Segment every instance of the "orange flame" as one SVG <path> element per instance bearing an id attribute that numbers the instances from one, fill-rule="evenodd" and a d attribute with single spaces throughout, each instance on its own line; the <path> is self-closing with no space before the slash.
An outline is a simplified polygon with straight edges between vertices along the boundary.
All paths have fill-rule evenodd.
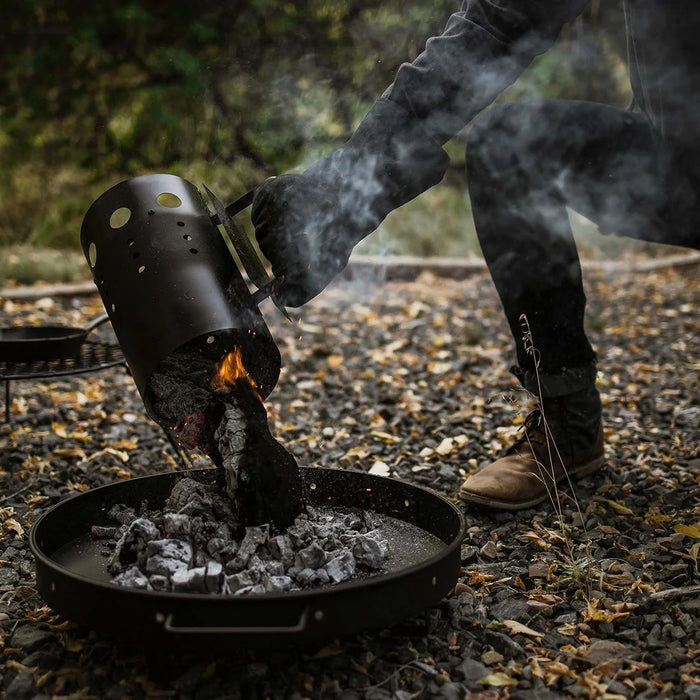
<path id="1" fill-rule="evenodd" d="M 245 379 L 254 388 L 257 394 L 257 387 L 254 381 L 244 366 L 240 349 L 237 345 L 233 350 L 226 354 L 216 366 L 211 382 L 212 389 L 225 389 L 233 387 L 238 380 Z"/>

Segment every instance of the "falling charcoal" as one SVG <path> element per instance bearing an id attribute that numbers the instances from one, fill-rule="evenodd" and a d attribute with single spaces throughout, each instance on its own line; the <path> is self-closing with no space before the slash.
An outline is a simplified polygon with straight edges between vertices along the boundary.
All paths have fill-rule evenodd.
<path id="1" fill-rule="evenodd" d="M 271 435 L 264 406 L 251 385 L 245 379 L 238 379 L 231 390 L 224 393 L 225 407 L 223 417 L 215 435 L 224 471 L 226 492 L 238 504 L 240 517 L 245 525 L 272 523 L 278 528 L 283 529 L 292 523 L 303 507 L 301 475 L 295 460 Z"/>
<path id="2" fill-rule="evenodd" d="M 292 523 L 303 507 L 301 475 L 295 460 L 275 439 L 269 430 L 265 408 L 242 362 L 240 350 L 236 348 L 215 365 L 210 358 L 191 352 L 173 352 L 151 377 L 149 389 L 153 411 L 163 426 L 174 431 L 181 446 L 190 449 L 198 447 L 208 454 L 221 473 L 221 486 L 233 505 L 239 521 L 246 525 L 270 523 L 281 529 Z"/>

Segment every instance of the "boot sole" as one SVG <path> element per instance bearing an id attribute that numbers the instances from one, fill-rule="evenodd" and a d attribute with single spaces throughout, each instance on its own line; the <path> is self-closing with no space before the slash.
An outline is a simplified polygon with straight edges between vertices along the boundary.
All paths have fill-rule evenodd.
<path id="1" fill-rule="evenodd" d="M 496 509 L 513 511 L 527 509 L 538 505 L 547 499 L 550 494 L 546 489 L 542 495 L 527 500 L 517 501 L 507 501 L 483 496 L 461 489 L 459 495 L 461 500 L 481 506 Z M 604 464 L 606 456 L 602 455 L 576 468 L 567 470 L 569 478 L 579 478 L 595 472 Z M 567 475 L 565 472 L 556 482 L 557 487 L 563 481 L 567 481 Z"/>

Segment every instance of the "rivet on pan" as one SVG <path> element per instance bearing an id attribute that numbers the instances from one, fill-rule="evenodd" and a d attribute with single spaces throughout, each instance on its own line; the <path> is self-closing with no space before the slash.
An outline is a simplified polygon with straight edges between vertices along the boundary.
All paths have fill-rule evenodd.
<path id="1" fill-rule="evenodd" d="M 433 586 L 436 586 L 437 584 L 437 580 L 435 576 L 434 575 L 431 582 Z"/>
<path id="2" fill-rule="evenodd" d="M 314 618 L 316 621 L 320 621 L 324 619 L 324 614 L 322 610 L 316 610 L 314 613 Z"/>
<path id="3" fill-rule="evenodd" d="M 155 616 L 155 618 L 156 622 L 163 623 L 165 620 L 165 615 L 161 612 L 157 612 Z"/>
<path id="4" fill-rule="evenodd" d="M 209 345 L 210 344 L 214 343 L 215 339 L 214 335 L 207 337 L 206 341 Z"/>
<path id="5" fill-rule="evenodd" d="M 408 507 L 410 506 L 410 502 L 407 498 L 404 502 L 404 504 L 407 508 Z"/>

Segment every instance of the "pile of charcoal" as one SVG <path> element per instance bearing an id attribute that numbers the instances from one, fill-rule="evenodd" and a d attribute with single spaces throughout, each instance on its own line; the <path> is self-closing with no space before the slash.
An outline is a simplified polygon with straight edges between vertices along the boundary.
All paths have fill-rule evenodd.
<path id="1" fill-rule="evenodd" d="M 115 526 L 92 526 L 92 536 L 104 539 L 107 545 L 108 569 L 115 584 L 147 590 L 238 595 L 293 591 L 335 584 L 380 573 L 389 557 L 389 544 L 382 534 L 382 516 L 372 512 L 308 506 L 284 532 L 277 533 L 268 525 L 239 527 L 229 501 L 216 486 L 185 477 L 176 483 L 163 509 L 150 512 L 145 503 L 138 513 L 132 508 L 119 504 L 112 507 L 108 514 Z"/>

